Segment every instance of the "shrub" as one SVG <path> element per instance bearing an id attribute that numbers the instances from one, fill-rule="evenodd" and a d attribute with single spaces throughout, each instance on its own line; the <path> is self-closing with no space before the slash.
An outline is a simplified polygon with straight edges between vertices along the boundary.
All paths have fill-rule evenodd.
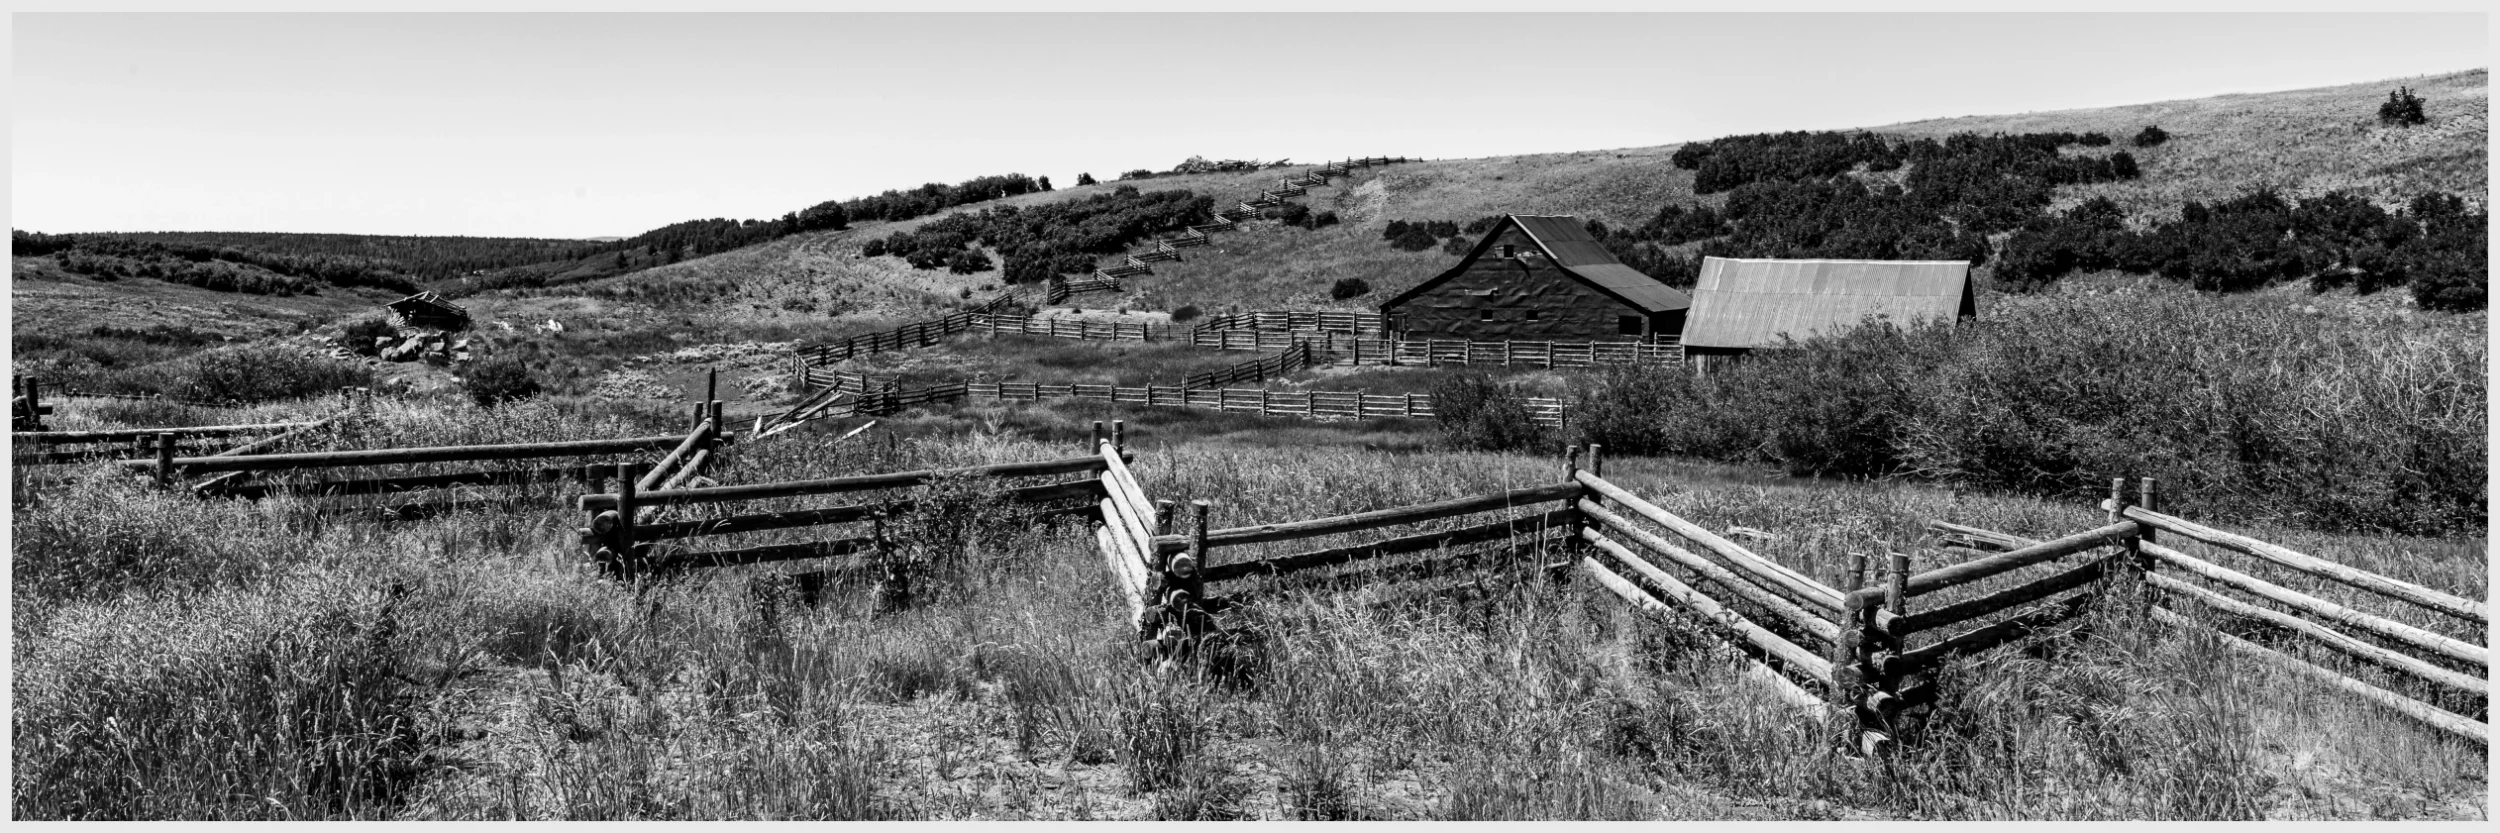
<path id="1" fill-rule="evenodd" d="M 1333 300 L 1348 300 L 1371 293 L 1372 288 L 1368 282 L 1360 278 L 1349 277 L 1340 279 L 1331 287 L 1330 295 Z"/>
<path id="2" fill-rule="evenodd" d="M 946 263 L 949 272 L 953 274 L 973 274 L 994 268 L 994 264 L 990 257 L 977 250 L 959 250 L 949 256 Z"/>
<path id="3" fill-rule="evenodd" d="M 1392 247 L 1403 251 L 1421 251 L 1435 247 L 1440 242 L 1424 225 L 1410 225 L 1397 237 L 1391 241 Z"/>
<path id="4" fill-rule="evenodd" d="M 1464 256 L 1473 248 L 1473 244 L 1463 237 L 1453 237 L 1443 243 L 1441 250 L 1444 254 L 1455 256 Z"/>
<path id="5" fill-rule="evenodd" d="M 2377 113 L 2379 123 L 2405 127 L 2426 123 L 2427 119 L 2423 109 L 2424 100 L 2410 93 L 2409 87 L 2400 87 L 2399 91 L 2391 91 L 2388 100 L 2379 106 Z"/>
<path id="6" fill-rule="evenodd" d="M 1436 419 L 1450 444 L 1461 449 L 1496 451 L 1522 450 L 1540 447 L 1546 438 L 1545 430 L 1533 422 L 1524 393 L 1515 386 L 1504 384 L 1483 373 L 1463 372 L 1445 376 L 1434 383 L 1431 392 Z"/>
<path id="7" fill-rule="evenodd" d="M 372 385 L 373 374 L 368 368 L 319 356 L 308 356 L 299 350 L 271 345 L 248 345 L 204 352 L 192 358 L 150 366 L 132 374 L 134 381 L 146 384 L 174 399 L 207 402 L 261 402 L 333 394 L 341 387 Z"/>
<path id="8" fill-rule="evenodd" d="M 1310 228 L 1312 212 L 1307 205 L 1296 203 L 1286 203 L 1278 209 L 1276 217 L 1283 225 Z"/>
<path id="9" fill-rule="evenodd" d="M 1149 179 L 1156 176 L 1156 172 L 1149 169 L 1135 169 L 1122 174 L 1120 180 L 1134 180 Z"/>
<path id="10" fill-rule="evenodd" d="M 1330 210 L 1323 210 L 1313 215 L 1307 227 L 1315 230 L 1339 224 L 1341 220 L 1337 212 Z"/>
<path id="11" fill-rule="evenodd" d="M 1194 305 L 1184 305 L 1172 310 L 1170 314 L 1170 319 L 1175 325 L 1198 319 L 1202 314 L 1200 308 Z"/>
<path id="12" fill-rule="evenodd" d="M 495 357 L 473 363 L 462 379 L 464 386 L 474 401 L 481 406 L 493 406 L 525 399 L 542 393 L 542 386 L 522 360 L 512 357 Z"/>
<path id="13" fill-rule="evenodd" d="M 2110 137 L 2100 132 L 2087 132 L 2078 139 L 2078 143 L 2087 147 L 2100 147 L 2109 145 L 2113 142 Z"/>
<path id="14" fill-rule="evenodd" d="M 2110 155 L 2111 175 L 2123 179 L 2134 179 L 2140 177 L 2140 170 L 2137 162 L 2133 156 L 2127 152 L 2121 151 Z"/>
<path id="15" fill-rule="evenodd" d="M 1459 228 L 1454 221 L 1434 220 L 1424 224 L 1428 233 L 1437 238 L 1444 238 L 1456 236 L 1459 232 Z"/>
<path id="16" fill-rule="evenodd" d="M 1382 239 L 1386 241 L 1394 242 L 1407 235 L 1410 229 L 1410 225 L 1406 220 L 1390 220 L 1383 228 Z"/>
<path id="17" fill-rule="evenodd" d="M 1098 181 L 1088 173 L 1080 173 L 1075 183 L 1080 186 L 1098 184 Z"/>
<path id="18" fill-rule="evenodd" d="M 2168 133 L 2157 126 L 2148 125 L 2132 139 L 2133 144 L 2138 147 L 2151 147 L 2159 145 L 2167 141 L 2169 137 Z"/>
<path id="19" fill-rule="evenodd" d="M 397 329 L 385 319 L 376 317 L 357 320 L 342 327 L 341 339 L 346 347 L 353 352 L 368 356 L 378 355 L 381 349 L 374 345 L 377 339 L 394 337 L 398 335 Z"/>

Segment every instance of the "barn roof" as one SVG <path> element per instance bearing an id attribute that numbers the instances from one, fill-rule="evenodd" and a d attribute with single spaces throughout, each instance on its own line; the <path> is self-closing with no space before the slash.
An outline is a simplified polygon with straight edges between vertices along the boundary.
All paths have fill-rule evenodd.
<path id="1" fill-rule="evenodd" d="M 1578 218 L 1567 215 L 1512 215 L 1505 216 L 1505 222 L 1517 224 L 1562 271 L 1630 306 L 1652 313 L 1684 309 L 1692 304 L 1690 297 L 1620 262 L 1588 233 Z M 1499 226 L 1487 232 L 1456 266 L 1380 304 L 1384 311 L 1465 272 L 1477 259 L 1485 254 L 1502 230 Z"/>
<path id="2" fill-rule="evenodd" d="M 1776 346 L 1782 333 L 1799 339 L 1856 325 L 1868 315 L 1882 315 L 1903 324 L 1914 319 L 1951 319 L 1976 313 L 1966 261 L 1757 260 L 1705 257 L 1681 341 L 1686 347 L 1749 348 Z"/>

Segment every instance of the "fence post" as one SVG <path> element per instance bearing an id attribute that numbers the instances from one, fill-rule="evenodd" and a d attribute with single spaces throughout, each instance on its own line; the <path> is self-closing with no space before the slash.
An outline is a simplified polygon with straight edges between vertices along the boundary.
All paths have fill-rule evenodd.
<path id="1" fill-rule="evenodd" d="M 1115 454 L 1125 450 L 1125 420 L 1113 420 L 1111 437 Z M 1115 385 L 1114 389 L 1115 399 L 1117 389 Z"/>
<path id="2" fill-rule="evenodd" d="M 880 509 L 872 518 L 871 550 L 874 561 L 882 570 L 880 579 L 873 589 L 874 612 L 882 614 L 899 612 L 910 609 L 911 601 L 908 571 L 905 564 L 893 552 L 886 534 L 887 514 Z"/>
<path id="3" fill-rule="evenodd" d="M 636 484 L 641 474 L 641 465 L 628 462 L 616 463 L 614 473 L 617 480 L 617 501 L 616 514 L 606 550 L 602 557 L 603 567 L 618 579 L 633 579 L 640 571 L 640 562 L 635 551 L 636 539 L 635 523 L 638 507 Z"/>
<path id="4" fill-rule="evenodd" d="M 1092 439 L 1088 450 L 1098 454 L 1106 437 L 1104 421 L 1097 420 L 1092 422 Z"/>
<path id="5" fill-rule="evenodd" d="M 1260 412 L 1262 416 L 1267 416 L 1271 415 L 1271 399 L 1269 390 L 1263 386 L 1260 390 Z"/>
<path id="6" fill-rule="evenodd" d="M 1415 417 L 1416 405 L 1416 395 L 1412 393 L 1404 395 L 1405 399 L 1404 406 L 1404 416 L 1411 418 Z"/>
<path id="7" fill-rule="evenodd" d="M 704 401 L 712 401 L 717 399 L 717 367 L 707 367 L 706 390 Z"/>
<path id="8" fill-rule="evenodd" d="M 1862 740 L 1862 749 L 1872 756 L 1887 753 L 1896 743 L 1899 734 L 1894 724 L 1899 711 L 1899 694 L 1904 673 L 1889 660 L 1899 657 L 1906 646 L 1900 636 L 1879 628 L 1872 628 L 1883 648 L 1886 662 L 1879 663 L 1873 692 L 1865 699 L 1863 721 L 1870 716 L 1876 729 Z M 1891 614 L 1895 622 L 1906 613 L 1906 585 L 1909 573 L 1909 556 L 1901 553 L 1889 553 L 1888 558 L 1887 582 L 1883 609 Z M 1874 617 L 1871 611 L 1867 618 L 1871 621 Z"/>
<path id="9" fill-rule="evenodd" d="M 173 465 L 177 445 L 176 434 L 171 432 L 160 432 L 156 434 L 157 443 L 156 452 L 156 483 L 161 488 L 170 488 L 175 480 Z"/>

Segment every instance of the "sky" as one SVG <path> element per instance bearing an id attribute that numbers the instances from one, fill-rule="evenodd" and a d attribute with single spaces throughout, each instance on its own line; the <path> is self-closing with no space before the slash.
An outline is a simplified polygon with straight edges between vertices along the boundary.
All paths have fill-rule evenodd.
<path id="1" fill-rule="evenodd" d="M 1071 184 L 1082 171 L 1107 179 L 1132 168 L 1167 169 L 1187 158 L 1318 161 L 1366 155 L 1454 158 L 1651 146 L 1743 133 L 1875 126 L 1926 118 L 2071 109 L 2354 83 L 2488 66 L 2488 24 L 2484 15 L 1981 15 L 1977 14 L 1277 15 L 87 15 L 16 14 L 12 25 L 11 227 L 42 232 L 195 230 L 550 237 L 626 236 L 688 218 L 767 218 L 828 200 L 1013 171 Z"/>

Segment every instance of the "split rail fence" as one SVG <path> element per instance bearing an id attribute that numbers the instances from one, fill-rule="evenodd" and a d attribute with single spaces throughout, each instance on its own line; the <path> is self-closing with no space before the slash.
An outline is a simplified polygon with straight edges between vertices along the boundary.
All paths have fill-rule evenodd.
<path id="1" fill-rule="evenodd" d="M 171 448 L 176 441 L 169 436 L 159 439 L 156 459 L 121 462 L 130 472 L 150 474 L 169 487 L 189 476 L 211 475 L 188 488 L 196 495 L 257 500 L 281 493 L 320 497 L 384 496 L 392 502 L 379 508 L 387 517 L 410 519 L 463 509 L 505 506 L 512 496 L 479 499 L 474 491 L 442 494 L 441 490 L 485 488 L 512 489 L 532 484 L 567 481 L 594 482 L 599 466 L 587 464 L 552 467 L 497 468 L 412 473 L 402 470 L 379 474 L 358 471 L 348 476 L 305 480 L 291 476 L 298 473 L 367 470 L 375 468 L 666 453 L 643 474 L 643 488 L 673 488 L 695 481 L 731 438 L 722 428 L 720 401 L 696 404 L 697 422 L 687 434 L 611 439 L 509 444 L 346 450 L 273 454 L 242 454 L 231 451 L 219 456 L 181 457 Z M 401 503 L 408 495 L 432 493 L 430 498 Z"/>
<path id="2" fill-rule="evenodd" d="M 1839 720 L 1848 748 L 1881 755 L 1906 733 L 1905 713 L 1938 703 L 1936 674 L 1955 658 L 2021 644 L 2043 649 L 2078 630 L 2111 589 L 2137 581 L 2163 603 L 2149 615 L 2174 626 L 2207 630 L 2226 647 L 2319 680 L 2460 737 L 2488 744 L 2487 722 L 2440 706 L 2468 702 L 2474 715 L 2487 714 L 2488 651 L 2483 645 L 2289 589 L 2154 542 L 2173 534 L 2338 585 L 2401 601 L 2479 634 L 2488 632 L 2488 612 L 2481 603 L 2351 568 L 2153 511 L 2149 480 L 2134 505 L 2113 492 L 2110 524 L 2050 541 L 2036 541 L 1940 522 L 1932 527 L 1979 558 L 1912 574 L 1907 556 L 1891 553 L 1881 584 L 1866 588 L 1868 560 L 1857 558 L 1846 590 L 1817 582 L 1604 479 L 1598 447 L 1591 445 L 1584 470 L 1573 447 L 1562 484 L 1314 520 L 1208 530 L 1206 503 L 1192 505 L 1188 533 L 1175 535 L 1172 503 L 1152 501 L 1124 466 L 1109 469 L 1098 543 L 1145 637 L 1173 654 L 1197 637 L 1219 631 L 1212 618 L 1265 589 L 1215 593 L 1209 584 L 1322 570 L 1393 555 L 1434 553 L 1417 561 L 1330 573 L 1317 586 L 1349 589 L 1443 576 L 1495 561 L 1450 559 L 1451 546 L 1498 541 L 1548 554 L 1560 544 L 1571 561 L 1531 563 L 1544 570 L 1572 566 L 1636 609 L 1704 625 L 1744 656 L 1748 672 L 1803 713 Z M 2172 606 L 2181 600 L 2249 626 L 2267 626 L 2407 677 L 2429 696 L 2401 694 L 2207 626 Z M 1219 548 L 1306 539 L 1490 512 L 1530 513 L 1448 529 L 1224 564 L 1211 555 Z M 2175 570 L 2291 610 L 2263 608 L 2169 575 Z M 1456 582 L 1481 586 L 1489 574 L 1477 571 Z M 2351 629 L 2340 633 L 2295 612 Z M 1497 562 L 1515 574 L 1522 561 Z"/>
<path id="3" fill-rule="evenodd" d="M 913 574 L 926 568 L 925 555 L 903 552 L 887 529 L 890 518 L 919 508 L 906 490 L 952 478 L 975 477 L 1017 483 L 998 499 L 1027 510 L 1018 519 L 1030 523 L 1092 513 L 1102 488 L 1092 476 L 1106 466 L 1100 458 L 1082 456 L 1055 460 L 864 475 L 789 482 L 681 488 L 674 484 L 648 489 L 651 476 L 632 463 L 617 464 L 614 491 L 580 495 L 575 505 L 589 517 L 579 531 L 587 560 L 607 575 L 626 579 L 670 576 L 690 570 L 805 561 L 814 569 L 788 573 L 797 581 L 801 600 L 813 605 L 828 579 L 873 578 L 883 605 L 907 605 Z M 847 526 L 808 540 L 758 543 L 750 535 Z M 794 499 L 867 494 L 877 495 L 831 506 L 792 505 Z M 702 549 L 690 541 L 715 538 L 731 539 Z"/>

